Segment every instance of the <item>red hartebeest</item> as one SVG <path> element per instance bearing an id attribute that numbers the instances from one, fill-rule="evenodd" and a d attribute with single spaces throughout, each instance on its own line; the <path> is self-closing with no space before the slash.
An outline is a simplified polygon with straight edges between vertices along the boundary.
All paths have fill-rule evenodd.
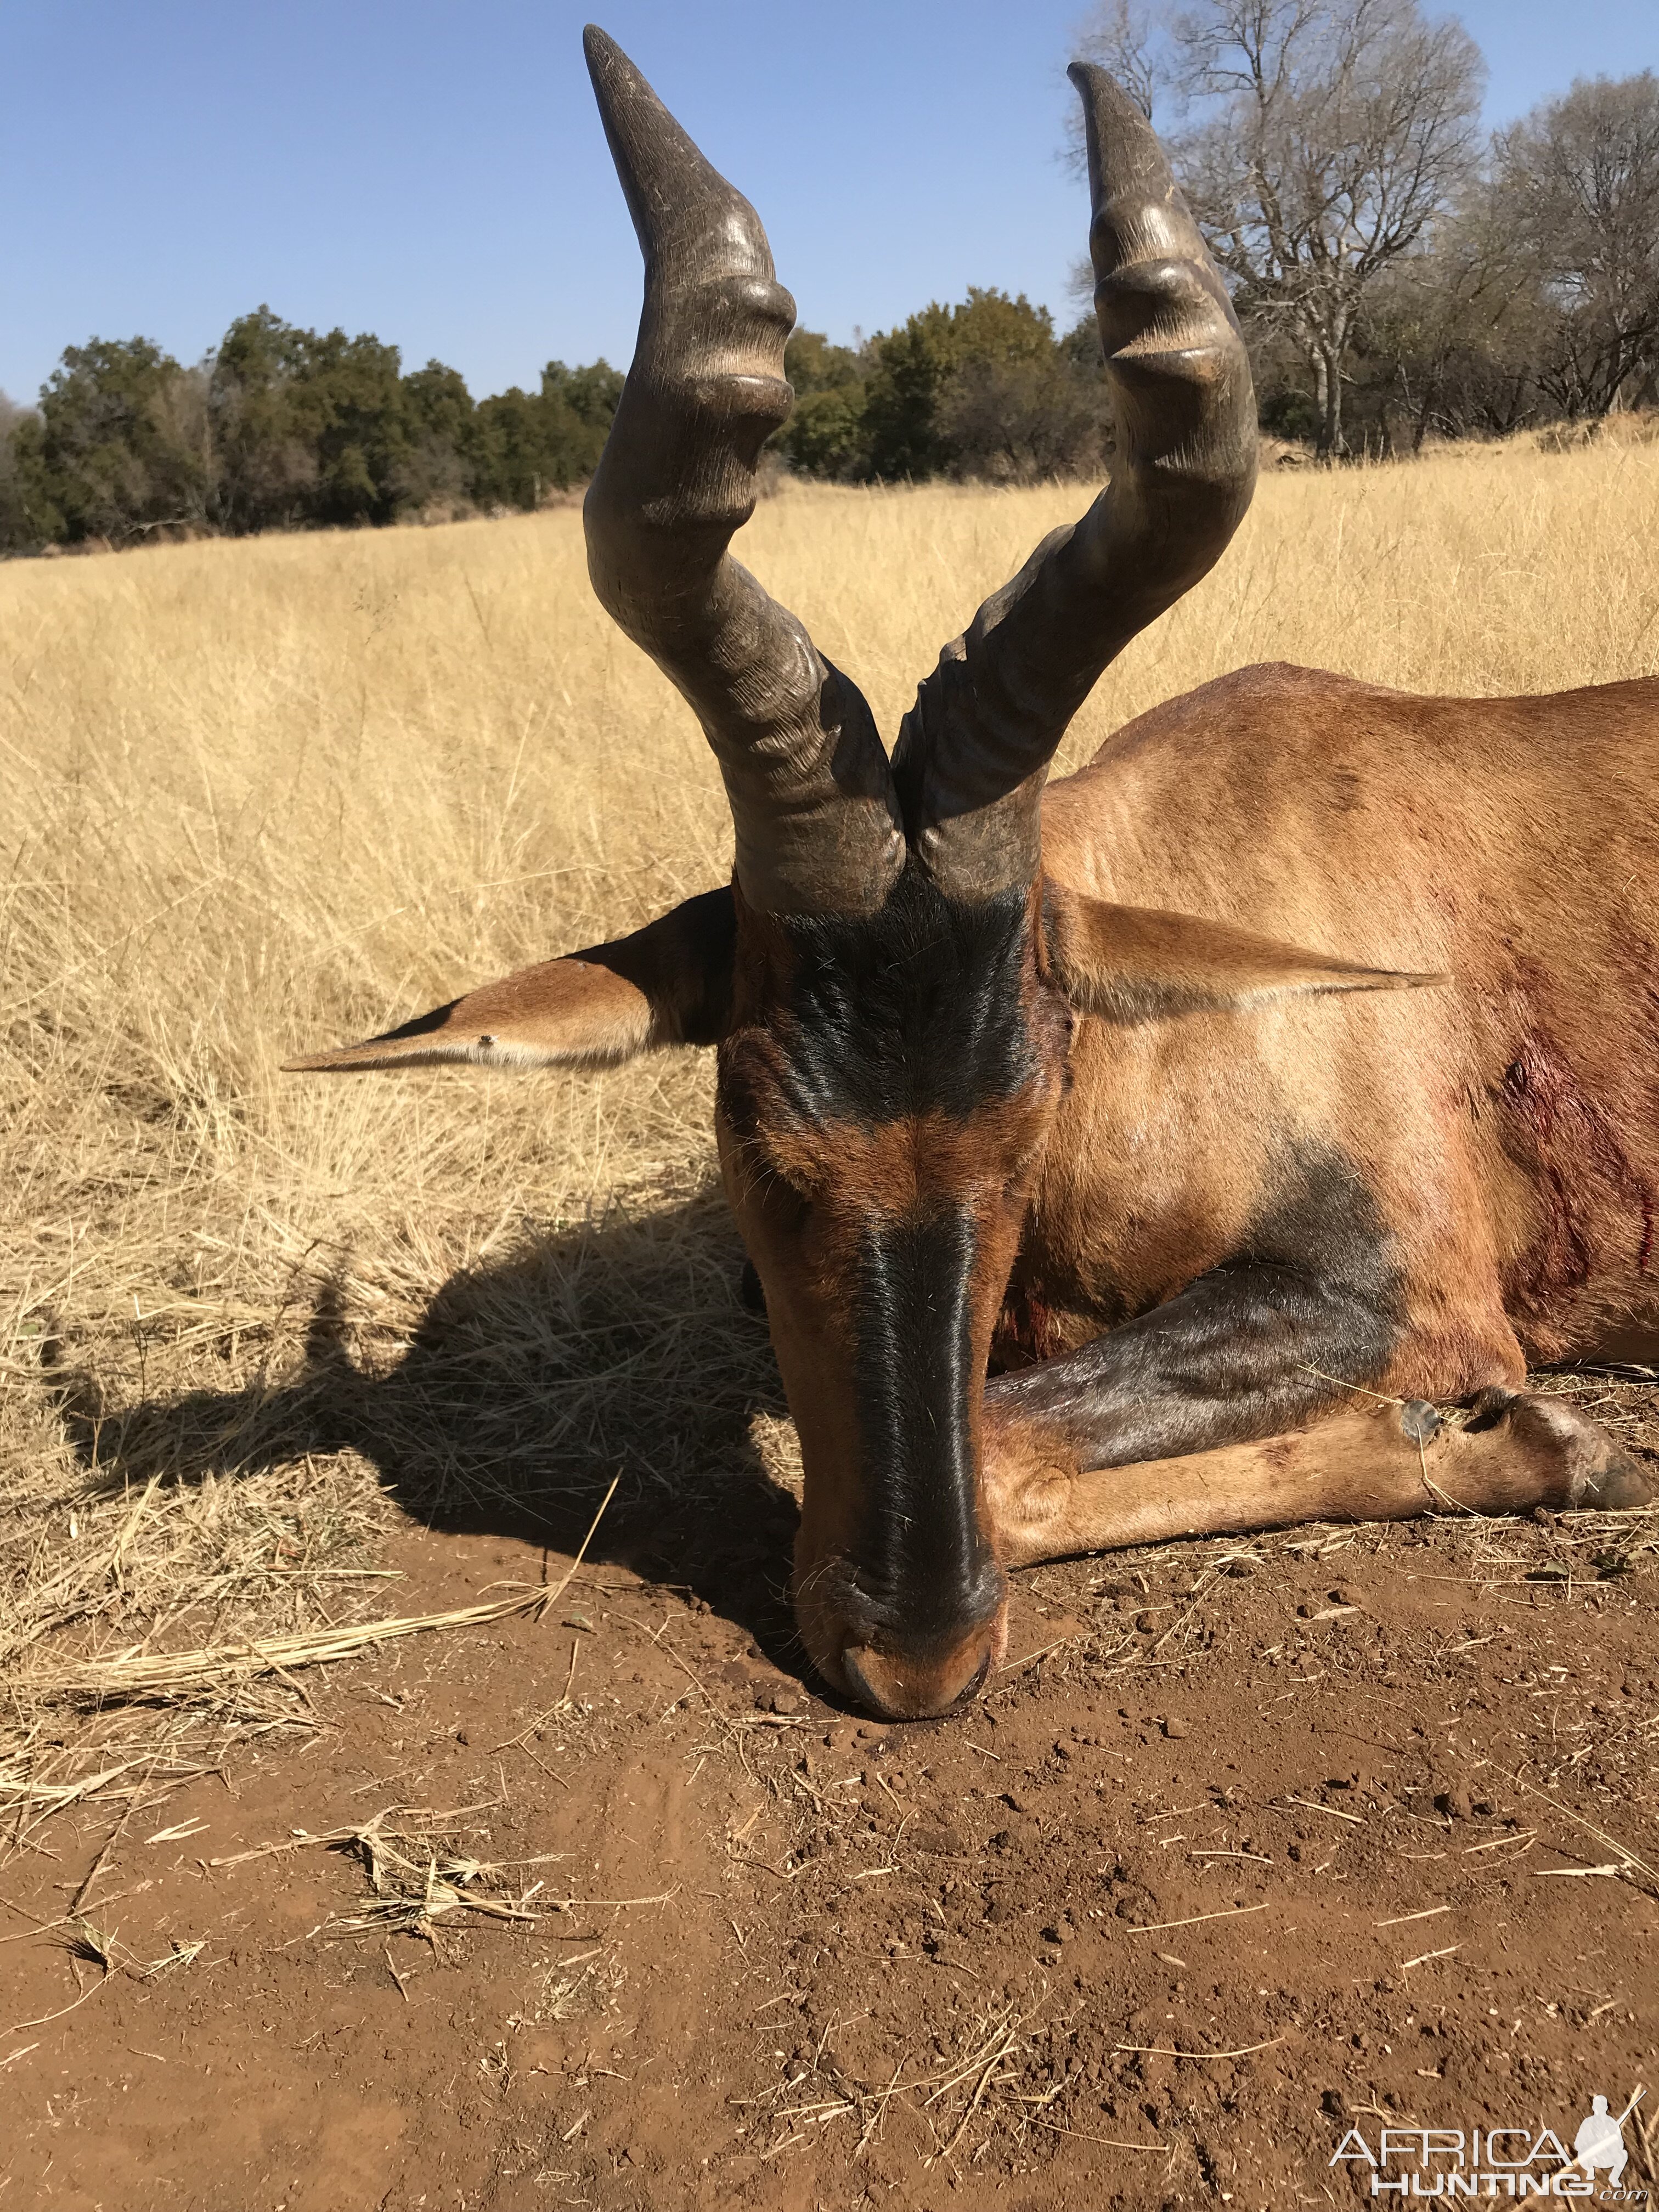
<path id="1" fill-rule="evenodd" d="M 307 1069 L 611 1064 L 670 1043 L 717 1048 L 717 1145 L 726 1190 L 759 1279 L 805 1469 L 793 1596 L 805 1644 L 823 1674 L 884 1714 L 936 1714 L 978 1686 L 1002 1645 L 1008 1568 L 1072 1551 L 1305 1520 L 1638 1503 L 1647 1493 L 1636 1466 L 1567 1405 L 1517 1391 L 1528 1363 L 1658 1346 L 1659 993 L 1654 980 L 1659 823 L 1659 682 L 1484 702 L 1417 698 L 1288 666 L 1244 671 L 1145 715 L 1046 793 L 1045 771 L 1065 728 L 1111 657 L 1212 567 L 1248 506 L 1256 460 L 1252 385 L 1229 301 L 1146 122 L 1100 70 L 1074 67 L 1087 125 L 1097 307 L 1118 430 L 1112 483 L 1077 525 L 1048 538 L 922 683 L 889 761 L 861 694 L 726 550 L 753 505 L 757 456 L 792 404 L 782 356 L 793 315 L 753 210 L 703 160 L 614 44 L 590 29 L 588 63 L 647 265 L 639 345 L 585 514 L 595 590 L 694 707 L 720 765 L 736 827 L 734 877 L 629 937 L 524 971 Z M 1443 1426 L 1426 1400 L 1468 1401 L 1468 1420 Z"/>

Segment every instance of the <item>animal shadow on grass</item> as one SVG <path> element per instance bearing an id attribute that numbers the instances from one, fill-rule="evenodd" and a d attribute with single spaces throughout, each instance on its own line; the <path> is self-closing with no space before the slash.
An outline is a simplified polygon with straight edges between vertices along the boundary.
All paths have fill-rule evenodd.
<path id="1" fill-rule="evenodd" d="M 621 1206 L 573 1231 L 525 1232 L 512 1252 L 451 1275 L 404 1340 L 389 1343 L 343 1251 L 301 1282 L 309 1314 L 299 1367 L 229 1390 L 123 1395 L 57 1333 L 42 1347 L 46 1378 L 78 1458 L 100 1487 L 246 1475 L 349 1449 L 364 1455 L 400 1508 L 437 1531 L 514 1537 L 570 1553 L 580 1541 L 614 1476 L 621 1480 L 588 1553 L 690 1593 L 745 1630 L 774 1663 L 798 1674 L 804 1664 L 786 1595 L 796 1501 L 769 1473 L 750 1437 L 751 1416 L 786 1411 L 766 1329 L 740 1302 L 741 1249 L 719 1197 L 706 1193 L 676 1208 L 634 1217 Z"/>

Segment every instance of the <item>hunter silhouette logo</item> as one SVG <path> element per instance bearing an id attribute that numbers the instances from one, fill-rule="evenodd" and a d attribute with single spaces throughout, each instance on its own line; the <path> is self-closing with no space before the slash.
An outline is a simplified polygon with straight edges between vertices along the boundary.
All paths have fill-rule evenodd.
<path id="1" fill-rule="evenodd" d="M 1609 2185 L 1617 2188 L 1621 2180 L 1627 2157 L 1620 2121 L 1609 2113 L 1607 2096 L 1596 2094 L 1592 2100 L 1592 2111 L 1578 2128 L 1573 2144 L 1577 2160 L 1584 2172 L 1592 2175 L 1596 2169 L 1607 2168 Z"/>

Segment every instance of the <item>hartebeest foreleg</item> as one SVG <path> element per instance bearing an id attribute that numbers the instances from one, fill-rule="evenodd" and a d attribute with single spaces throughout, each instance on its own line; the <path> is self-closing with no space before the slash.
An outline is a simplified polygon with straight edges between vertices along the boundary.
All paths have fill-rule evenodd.
<path id="1" fill-rule="evenodd" d="M 1400 1287 L 1379 1234 L 1343 1236 L 1310 1206 L 1291 1224 L 1302 1237 L 1302 1264 L 1272 1257 L 1243 1260 L 1210 1272 L 1158 1306 L 1071 1352 L 991 1379 L 987 1387 L 987 1413 L 994 1425 L 1025 1427 L 1044 1436 L 1046 1450 L 1073 1468 L 1098 1469 L 1171 1458 L 1272 1437 L 1347 1403 L 1346 1383 L 1370 1382 L 1388 1369 L 1400 1334 Z M 1521 1353 L 1506 1330 L 1463 1387 L 1520 1376 Z"/>
<path id="2" fill-rule="evenodd" d="M 1543 1508 L 1620 1510 L 1648 1504 L 1652 1492 L 1641 1468 L 1595 1424 L 1561 1400 L 1496 1389 L 1483 1392 L 1462 1424 L 1445 1423 L 1423 1401 L 1379 1401 L 1364 1412 L 1342 1412 L 1294 1433 L 1159 1460 L 1082 1472 L 1043 1455 L 1053 1432 L 990 1413 L 985 1475 L 995 1544 L 1005 1565 L 1016 1566 L 1076 1553 L 1188 1536 L 1240 1533 L 1316 1521 L 1381 1521 L 1435 1514 L 1509 1514 Z"/>

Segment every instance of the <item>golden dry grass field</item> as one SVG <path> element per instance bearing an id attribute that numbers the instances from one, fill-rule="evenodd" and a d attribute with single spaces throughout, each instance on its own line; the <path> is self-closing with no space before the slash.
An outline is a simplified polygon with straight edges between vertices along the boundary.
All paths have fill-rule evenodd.
<path id="1" fill-rule="evenodd" d="M 976 1722 L 889 1741 L 800 1694 L 781 1621 L 792 1442 L 763 1331 L 740 1310 L 738 1249 L 714 1176 L 707 1062 L 682 1054 L 599 1078 L 289 1079 L 285 1056 L 373 1030 L 512 967 L 619 932 L 726 874 L 731 837 L 716 775 L 688 710 L 593 602 L 574 507 L 521 520 L 0 566 L 0 773 L 7 1048 L 0 1079 L 0 2063 L 17 2117 L 0 2185 L 64 2208 L 426 2205 L 492 2208 L 866 2202 L 941 2157 L 986 2193 L 1042 2166 L 1050 2204 L 1169 2205 L 1231 2183 L 1250 2206 L 1322 2179 L 1333 2116 L 1420 2107 L 1433 2123 L 1513 2120 L 1498 2068 L 1534 2066 L 1551 2115 L 1650 2064 L 1651 1818 L 1653 1519 L 1291 1533 L 1248 1553 L 1181 1546 L 1021 1577 L 1019 1661 Z M 1522 445 L 1339 473 L 1273 471 L 1221 570 L 1110 669 L 1063 749 L 1062 770 L 1158 700 L 1253 660 L 1286 659 L 1433 692 L 1544 691 L 1659 670 L 1659 443 L 1548 454 Z M 1083 495 L 1077 491 L 790 489 L 763 504 L 738 550 L 865 686 L 888 737 L 939 647 Z M 353 1668 L 295 1670 L 306 1639 L 489 1596 L 574 1545 L 614 1479 L 611 1547 L 574 1618 L 403 1643 Z M 1652 1445 L 1647 1389 L 1579 1381 L 1627 1441 Z M 1534 1844 L 1604 1879 L 1492 1888 Z M 375 1894 L 344 1919 L 329 1841 L 368 1860 Z M 1459 1947 L 1426 2067 L 1410 2007 Z M 1182 1928 L 1179 1956 L 1131 1939 Z"/>
<path id="2" fill-rule="evenodd" d="M 593 601 L 574 507 L 518 521 L 192 546 L 0 568 L 0 752 L 6 799 L 3 921 L 9 1044 L 0 1082 L 4 1569 L 0 1661 L 15 1687 L 13 1785 L 43 1773 L 21 1751 L 65 1654 L 295 1627 L 375 1608 L 364 1544 L 388 1511 L 374 1461 L 406 1504 L 464 1513 L 489 1494 L 586 1496 L 621 1469 L 624 1499 L 718 1470 L 769 1364 L 758 1333 L 736 1317 L 732 1246 L 713 1190 L 706 1064 L 682 1054 L 598 1079 L 514 1080 L 465 1073 L 333 1083 L 282 1077 L 285 1054 L 368 1031 L 512 966 L 616 933 L 726 873 L 731 846 L 716 775 L 688 710 Z M 1157 700 L 1251 660 L 1285 658 L 1426 691 L 1539 691 L 1659 668 L 1659 446 L 1632 443 L 1556 456 L 1522 445 L 1364 471 L 1271 473 L 1221 570 L 1109 671 L 1066 742 L 1062 769 Z M 1051 489 L 791 490 L 762 505 L 738 550 L 865 686 L 889 737 L 938 647 L 1080 497 Z"/>

